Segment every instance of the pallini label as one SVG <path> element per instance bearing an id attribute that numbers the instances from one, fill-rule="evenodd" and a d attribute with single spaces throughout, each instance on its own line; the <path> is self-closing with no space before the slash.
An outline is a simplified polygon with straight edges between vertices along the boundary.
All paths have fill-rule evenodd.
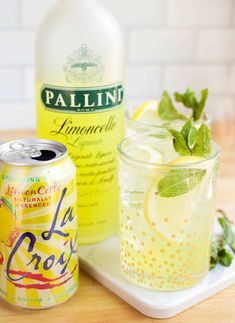
<path id="1" fill-rule="evenodd" d="M 41 99 L 43 104 L 46 109 L 51 110 L 70 113 L 86 113 L 104 111 L 116 108 L 118 106 L 122 103 L 123 99 L 123 88 L 121 84 L 115 84 L 110 86 L 98 88 L 74 88 L 54 87 L 49 85 L 43 86 L 41 93 Z"/>

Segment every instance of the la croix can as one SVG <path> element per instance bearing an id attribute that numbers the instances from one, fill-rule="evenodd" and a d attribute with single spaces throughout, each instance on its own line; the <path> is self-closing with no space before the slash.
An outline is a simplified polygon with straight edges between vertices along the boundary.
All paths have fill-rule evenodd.
<path id="1" fill-rule="evenodd" d="M 31 309 L 41 309 L 51 307 L 64 302 L 72 296 L 77 289 L 79 276 L 77 234 L 78 229 L 76 207 L 76 169 L 68 154 L 66 146 L 53 141 L 36 139 L 23 139 L 0 145 L 0 296 L 9 303 L 16 306 Z"/>

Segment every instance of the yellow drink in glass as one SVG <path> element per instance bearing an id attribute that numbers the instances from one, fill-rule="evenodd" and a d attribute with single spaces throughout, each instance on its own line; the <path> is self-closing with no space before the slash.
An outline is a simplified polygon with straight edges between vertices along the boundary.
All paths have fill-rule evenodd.
<path id="1" fill-rule="evenodd" d="M 119 147 L 119 157 L 121 201 L 120 233 L 121 247 L 121 268 L 123 273 L 130 281 L 148 288 L 159 290 L 175 290 L 189 287 L 201 281 L 205 276 L 209 269 L 210 252 L 213 223 L 213 208 L 214 192 L 218 166 L 219 150 L 215 144 L 212 156 L 207 159 L 196 157 L 179 157 L 172 147 L 172 140 L 165 136 L 150 134 L 138 134 L 124 140 Z M 164 197 L 158 192 L 160 182 L 170 172 L 176 172 L 176 184 L 181 183 L 181 195 Z M 169 183 L 169 191 L 173 187 Z"/>

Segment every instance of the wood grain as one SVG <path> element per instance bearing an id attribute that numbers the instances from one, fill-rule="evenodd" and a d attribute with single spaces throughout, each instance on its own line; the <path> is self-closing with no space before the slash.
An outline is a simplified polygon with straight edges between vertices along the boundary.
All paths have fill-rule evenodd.
<path id="1" fill-rule="evenodd" d="M 129 305 L 115 295 L 97 282 L 81 271 L 81 282 L 80 287 L 76 295 L 67 302 L 57 307 L 46 310 L 31 311 L 15 308 L 0 300 L 0 323 L 23 323 L 28 322 L 32 323 L 43 322 L 52 323 L 56 322 L 61 323 L 78 323 L 141 322 L 153 322 L 157 320 L 146 317 L 139 313 Z M 213 131 L 214 137 L 222 147 L 223 151 L 221 162 L 221 168 L 218 189 L 217 207 L 221 207 L 226 210 L 230 218 L 235 221 L 235 120 L 230 120 L 229 127 L 227 122 L 223 123 L 221 122 L 213 125 Z M 235 323 L 235 308 L 234 304 L 235 296 L 235 285 L 184 312 L 173 318 L 164 320 L 164 322 L 177 323 L 209 323 Z M 19 131 L 17 132 L 0 132 L 0 141 L 8 140 L 26 137 L 34 137 L 34 131 Z"/>

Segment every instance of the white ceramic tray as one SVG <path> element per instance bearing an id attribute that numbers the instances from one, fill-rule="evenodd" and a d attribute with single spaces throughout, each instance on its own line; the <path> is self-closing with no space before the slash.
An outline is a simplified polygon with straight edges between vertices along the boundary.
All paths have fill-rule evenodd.
<path id="1" fill-rule="evenodd" d="M 192 306 L 202 301 L 235 283 L 235 259 L 229 268 L 218 266 L 212 271 L 207 276 L 202 283 L 192 288 L 176 292 L 158 292 L 135 286 L 123 277 L 120 270 L 119 259 L 119 245 L 118 236 L 97 244 L 80 247 L 80 264 L 82 269 L 105 286 L 143 314 L 155 318 L 168 318 L 174 316 Z"/>

